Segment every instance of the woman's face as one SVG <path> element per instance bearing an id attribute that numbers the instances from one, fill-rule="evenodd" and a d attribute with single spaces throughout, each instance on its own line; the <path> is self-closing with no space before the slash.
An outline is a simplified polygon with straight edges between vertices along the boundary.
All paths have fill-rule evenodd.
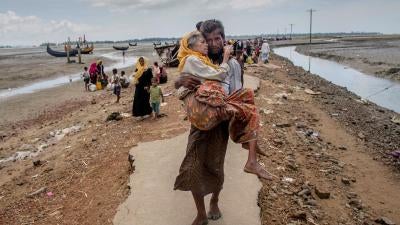
<path id="1" fill-rule="evenodd" d="M 204 55 L 207 55 L 208 53 L 208 45 L 206 41 L 203 37 L 200 37 L 198 41 L 197 41 L 193 47 L 193 50 L 201 53 Z"/>
<path id="2" fill-rule="evenodd" d="M 145 59 L 141 58 L 139 60 L 140 65 L 143 66 L 144 66 L 144 60 Z"/>

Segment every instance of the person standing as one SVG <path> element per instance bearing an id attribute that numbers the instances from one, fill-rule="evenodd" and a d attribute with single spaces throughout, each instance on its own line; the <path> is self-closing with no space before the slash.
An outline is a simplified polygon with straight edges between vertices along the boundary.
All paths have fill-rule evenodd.
<path id="1" fill-rule="evenodd" d="M 269 45 L 267 41 L 264 41 L 261 48 L 261 59 L 263 63 L 268 63 L 269 61 L 270 46 Z"/>
<path id="2" fill-rule="evenodd" d="M 222 189 L 224 181 L 224 162 L 229 136 L 228 128 L 229 124 L 227 121 L 223 121 L 212 129 L 205 131 L 200 130 L 192 125 L 189 134 L 186 153 L 180 168 L 179 173 L 175 181 L 174 190 L 191 191 L 197 210 L 197 215 L 192 224 L 193 225 L 203 225 L 208 223 L 208 219 L 217 220 L 222 216 L 219 207 L 219 195 Z M 201 32 L 204 36 L 208 45 L 208 55 L 214 64 L 221 65 L 223 58 L 223 53 L 225 38 L 224 27 L 220 21 L 212 19 L 203 22 L 200 28 Z M 233 57 L 228 62 L 230 69 L 224 83 L 223 87 L 226 93 L 230 94 L 242 88 L 243 84 L 242 80 L 243 78 L 240 65 Z M 192 89 L 201 83 L 198 79 L 182 74 L 175 83 L 175 88 L 179 89 L 182 85 L 186 88 Z M 210 211 L 206 213 L 205 208 L 204 197 L 209 194 L 213 194 L 210 201 Z"/>
<path id="3" fill-rule="evenodd" d="M 150 105 L 150 94 L 148 91 L 151 85 L 151 80 L 153 76 L 152 71 L 148 66 L 147 62 L 145 61 L 144 57 L 140 57 L 136 65 L 135 75 L 133 81 L 135 85 L 135 90 L 133 103 L 132 110 L 132 115 L 139 119 L 143 119 L 148 117 L 152 113 L 152 109 Z"/>
<path id="4" fill-rule="evenodd" d="M 154 119 L 156 119 L 160 117 L 160 106 L 161 102 L 164 102 L 164 99 L 162 91 L 158 84 L 157 78 L 153 77 L 152 80 L 152 85 L 149 90 L 150 96 L 151 106 L 153 110 L 154 114 Z"/>

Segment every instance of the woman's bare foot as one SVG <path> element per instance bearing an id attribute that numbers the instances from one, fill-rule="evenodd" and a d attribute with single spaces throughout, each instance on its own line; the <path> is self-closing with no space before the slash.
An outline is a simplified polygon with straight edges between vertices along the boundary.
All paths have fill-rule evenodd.
<path id="1" fill-rule="evenodd" d="M 262 150 L 261 149 L 257 143 L 256 146 L 256 152 L 261 155 L 266 156 L 267 156 L 265 152 Z M 249 148 L 249 144 L 248 142 L 246 143 L 242 143 L 242 147 L 245 149 L 249 150 L 250 146 Z"/>
<path id="2" fill-rule="evenodd" d="M 245 172 L 254 174 L 261 178 L 268 180 L 272 180 L 274 176 L 267 171 L 257 162 L 252 163 L 248 162 L 247 162 L 244 168 L 244 170 Z"/>
<path id="3" fill-rule="evenodd" d="M 193 222 L 192 225 L 206 225 L 208 224 L 208 220 L 207 217 L 203 217 L 197 216 Z"/>
<path id="4" fill-rule="evenodd" d="M 208 219 L 213 220 L 217 220 L 221 218 L 222 216 L 221 212 L 218 206 L 218 202 L 216 202 L 210 201 L 210 209 L 207 215 Z"/>

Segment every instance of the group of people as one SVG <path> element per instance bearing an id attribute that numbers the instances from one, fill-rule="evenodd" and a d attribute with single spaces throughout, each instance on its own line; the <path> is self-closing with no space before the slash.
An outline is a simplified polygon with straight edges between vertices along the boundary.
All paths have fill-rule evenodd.
<path id="1" fill-rule="evenodd" d="M 140 57 L 136 65 L 135 74 L 133 78 L 133 82 L 135 86 L 135 90 L 132 109 L 132 115 L 139 120 L 144 119 L 148 117 L 153 113 L 153 118 L 156 119 L 162 116 L 160 113 L 160 106 L 163 101 L 164 103 L 164 97 L 161 89 L 159 85 L 167 82 L 167 71 L 165 67 L 159 67 L 158 62 L 154 62 L 152 68 L 149 67 L 147 61 L 144 57 Z"/>
<path id="2" fill-rule="evenodd" d="M 105 89 L 107 86 L 111 89 L 114 89 L 114 86 L 119 86 L 126 89 L 129 85 L 129 79 L 125 75 L 125 71 L 121 71 L 120 75 L 116 74 L 118 73 L 116 68 L 112 69 L 113 74 L 110 79 L 104 71 L 104 67 L 102 61 L 98 60 L 97 62 L 93 62 L 88 70 L 88 67 L 84 67 L 84 71 L 81 75 L 83 79 L 86 91 L 92 91 Z"/>
<path id="3" fill-rule="evenodd" d="M 270 49 L 269 45 L 267 41 L 262 39 L 263 38 L 256 38 L 253 40 L 247 39 L 246 41 L 240 40 L 229 40 L 228 43 L 232 45 L 234 50 L 234 54 L 236 58 L 240 63 L 244 63 L 245 62 L 249 64 L 257 63 L 261 60 L 264 63 L 268 63 Z"/>

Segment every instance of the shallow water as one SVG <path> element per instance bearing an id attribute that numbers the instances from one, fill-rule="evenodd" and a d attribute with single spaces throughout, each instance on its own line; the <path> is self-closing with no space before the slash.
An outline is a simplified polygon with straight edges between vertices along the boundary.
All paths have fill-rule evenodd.
<path id="1" fill-rule="evenodd" d="M 337 85 L 344 87 L 363 98 L 382 106 L 400 113 L 400 83 L 397 82 L 368 75 L 356 70 L 332 61 L 309 56 L 303 55 L 295 51 L 296 46 L 291 46 L 289 47 L 275 48 L 274 52 L 278 55 L 285 57 L 292 61 L 295 66 L 300 66 L 304 69 L 320 76 L 332 82 Z"/>
<path id="2" fill-rule="evenodd" d="M 77 73 L 69 74 L 57 78 L 41 81 L 36 82 L 22 87 L 5 90 L 0 91 L 0 100 L 3 100 L 9 97 L 16 96 L 16 95 L 33 93 L 41 90 L 55 87 L 67 84 L 71 82 L 81 80 L 81 72 Z M 124 60 L 120 52 L 114 52 L 110 53 L 107 53 L 100 56 L 116 61 L 117 62 L 104 68 L 105 72 L 110 72 L 114 67 L 118 69 L 127 67 L 132 66 L 136 63 L 138 57 L 129 56 L 125 56 Z"/>

